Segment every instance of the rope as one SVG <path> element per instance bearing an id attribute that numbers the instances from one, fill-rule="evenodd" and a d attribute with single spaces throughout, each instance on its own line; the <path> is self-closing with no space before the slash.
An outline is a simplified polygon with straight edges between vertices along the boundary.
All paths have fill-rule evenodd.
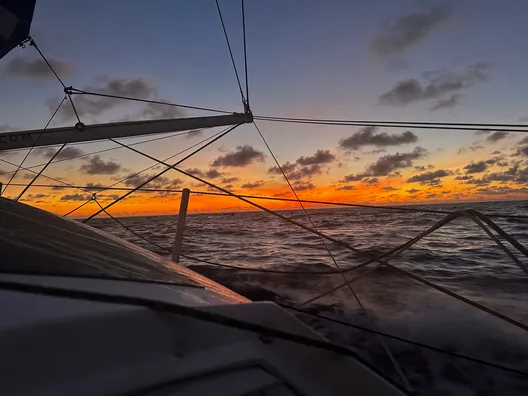
<path id="1" fill-rule="evenodd" d="M 6 189 L 8 188 L 14 178 L 21 168 L 28 157 L 30 155 L 36 144 L 44 132 L 48 127 L 64 102 L 66 98 L 67 97 L 64 97 L 42 130 L 26 154 L 21 162 L 17 167 L 17 168 L 11 176 L 5 188 Z"/>
<path id="2" fill-rule="evenodd" d="M 458 126 L 450 126 L 450 124 L 440 124 L 437 126 L 430 126 L 419 123 L 414 124 L 404 123 L 406 124 L 386 123 L 377 123 L 346 121 L 318 120 L 300 119 L 273 117 L 254 116 L 254 119 L 259 120 L 266 121 L 287 123 L 306 124 L 323 125 L 346 126 L 371 126 L 391 128 L 403 128 L 426 129 L 453 130 L 470 131 L 481 130 L 479 131 L 493 132 L 497 131 L 527 133 L 528 129 L 493 128 L 481 128 Z"/>
<path id="3" fill-rule="evenodd" d="M 242 86 L 238 72 L 230 43 L 225 25 L 220 7 L 218 0 L 215 0 L 216 5 L 220 19 L 225 38 L 228 48 L 232 64 L 235 74 L 240 92 L 242 99 L 243 104 L 246 105 L 246 99 L 245 99 L 243 91 Z"/>
<path id="4" fill-rule="evenodd" d="M 33 46 L 37 51 L 47 65 L 51 71 L 55 76 L 62 86 L 63 88 L 67 88 L 66 87 L 64 83 L 57 73 L 48 61 L 39 48 L 33 38 L 29 37 L 28 36 L 30 46 Z"/>
<path id="5" fill-rule="evenodd" d="M 188 105 L 177 104 L 161 101 L 144 99 L 115 95 L 93 92 L 78 89 L 74 88 L 71 88 L 71 95 L 79 94 L 119 99 L 132 101 L 151 104 L 155 104 L 190 109 L 226 114 L 233 114 L 233 111 L 228 111 L 208 108 Z"/>
<path id="6" fill-rule="evenodd" d="M 245 1 L 241 0 L 242 21 L 243 35 L 243 42 L 244 64 L 245 79 L 246 93 L 246 112 L 248 112 L 250 107 L 249 102 L 249 95 L 248 72 L 247 51 L 246 36 L 246 32 L 245 9 Z"/>
<path id="7" fill-rule="evenodd" d="M 353 358 L 384 379 L 389 383 L 406 394 L 409 393 L 389 378 L 385 378 L 378 370 L 348 347 L 344 345 L 316 339 L 242 320 L 218 313 L 193 307 L 141 297 L 114 295 L 91 291 L 67 289 L 56 287 L 22 283 L 12 281 L 0 280 L 0 288 L 41 295 L 53 296 L 107 303 L 113 303 L 136 306 L 141 306 L 156 312 L 175 314 L 209 323 L 220 325 L 257 334 L 263 342 L 270 343 L 275 339 L 287 341 L 306 346 L 335 353 Z"/>
<path id="8" fill-rule="evenodd" d="M 125 194 L 104 207 L 104 209 L 107 209 L 120 201 L 133 193 L 133 192 L 149 183 L 153 180 L 169 171 L 171 169 L 178 169 L 174 167 L 176 166 L 194 155 L 207 147 L 227 134 L 241 124 L 236 125 L 231 127 L 207 143 L 175 163 L 173 166 L 169 165 L 162 161 L 155 159 L 155 161 L 159 162 L 167 166 L 166 169 L 153 176 L 141 184 L 131 191 Z M 120 142 L 113 140 L 116 143 L 139 153 L 142 153 L 137 150 Z M 85 222 L 98 215 L 102 211 L 98 211 L 82 222 Z"/>
<path id="9" fill-rule="evenodd" d="M 314 230 L 318 232 L 318 229 L 299 198 L 295 190 L 270 147 L 256 123 L 255 121 L 253 123 L 257 131 L 272 157 L 302 209 L 306 217 Z M 360 308 L 373 327 L 375 325 L 362 303 L 357 294 L 353 289 L 350 283 L 348 283 L 346 276 L 332 253 L 325 240 L 321 235 L 317 235 L 327 252 L 346 284 L 349 290 L 358 304 Z M 382 338 L 378 336 L 379 341 L 397 372 L 405 386 L 409 391 L 413 390 L 404 372 L 385 343 Z"/>
<path id="10" fill-rule="evenodd" d="M 123 189 L 125 188 L 114 188 L 114 186 L 142 173 L 156 166 L 158 164 L 154 164 L 140 171 L 130 175 L 118 181 L 107 187 L 102 188 L 95 192 L 95 195 L 103 191 L 108 190 L 122 190 L 134 192 L 134 188 Z M 164 161 L 166 161 L 193 148 L 218 135 L 224 131 L 220 131 L 207 138 L 169 157 Z M 70 215 L 82 207 L 82 205 L 69 212 L 64 216 Z M 143 191 L 148 189 L 135 188 L 135 192 L 141 190 Z M 121 144 L 113 139 L 109 139 L 117 144 Z M 174 190 L 177 192 L 181 192 L 181 190 Z M 117 148 L 123 148 L 122 146 Z"/>
<path id="11" fill-rule="evenodd" d="M 521 371 L 514 368 L 500 365 L 492 362 L 446 350 L 427 344 L 410 340 L 405 338 L 357 325 L 341 320 L 324 315 L 308 312 L 298 308 L 278 302 L 274 303 L 282 307 L 305 315 L 324 320 L 336 323 L 359 330 L 375 334 L 387 338 L 406 343 L 436 352 L 477 363 L 524 376 L 528 376 L 528 372 Z"/>
<path id="12" fill-rule="evenodd" d="M 266 212 L 273 215 L 314 234 L 319 235 L 326 239 L 336 243 L 356 253 L 364 255 L 371 256 L 370 254 L 363 252 L 347 243 L 315 230 L 296 221 L 288 218 L 274 211 L 255 203 L 199 177 L 191 174 L 176 167 L 176 165 L 170 165 L 153 157 L 134 148 L 128 147 L 131 150 L 155 161 L 191 178 L 224 192 Z M 373 257 L 370 262 L 376 261 L 399 273 L 409 277 L 459 300 L 480 309 L 485 312 L 502 319 L 511 324 L 524 330 L 528 331 L 528 326 L 518 321 L 475 302 L 445 288 L 409 272 L 399 268 L 382 260 L 378 257 Z M 434 226 L 440 227 L 439 223 L 443 221 L 452 221 L 453 219 L 464 215 L 465 211 L 457 211 L 447 216 Z M 347 271 L 355 270 L 369 263 L 368 261 Z M 390 253 L 390 252 L 384 254 L 386 255 Z"/>

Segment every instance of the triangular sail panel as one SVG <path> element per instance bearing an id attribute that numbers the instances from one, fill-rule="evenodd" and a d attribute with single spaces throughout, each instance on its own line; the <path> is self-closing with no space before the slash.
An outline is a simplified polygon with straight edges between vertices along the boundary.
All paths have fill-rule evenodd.
<path id="1" fill-rule="evenodd" d="M 0 0 L 0 59 L 4 57 L 9 51 L 23 42 L 28 37 L 33 16 L 36 0 Z"/>

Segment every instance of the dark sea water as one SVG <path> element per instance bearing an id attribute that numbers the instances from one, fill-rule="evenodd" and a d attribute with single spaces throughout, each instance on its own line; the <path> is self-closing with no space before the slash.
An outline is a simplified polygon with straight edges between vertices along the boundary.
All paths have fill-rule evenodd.
<path id="1" fill-rule="evenodd" d="M 528 372 L 528 332 L 385 267 L 369 272 L 351 285 L 364 307 L 363 312 L 349 289 L 343 288 L 303 307 L 311 312 L 322 314 L 428 344 L 451 351 L 472 356 Z M 528 276 L 472 221 L 464 218 L 455 220 L 417 243 L 410 249 L 390 259 L 391 263 L 528 325 Z M 319 237 L 266 213 L 258 212 L 188 215 L 182 254 L 218 263 L 255 268 L 289 271 L 316 271 L 331 270 L 335 267 Z M 386 344 L 402 368 L 417 394 L 432 395 L 528 395 L 528 378 L 423 349 L 397 341 L 385 339 Z M 319 231 L 351 244 L 363 252 L 358 254 L 332 243 L 328 245 L 341 268 L 349 268 L 366 261 L 365 253 L 379 255 L 419 234 L 442 218 L 442 214 L 403 212 L 358 208 L 308 210 L 309 214 Z M 254 300 L 268 300 L 299 304 L 343 282 L 341 275 L 287 274 L 262 273 L 215 267 L 182 258 L 183 264 Z M 401 382 L 394 367 L 382 348 L 376 335 L 299 314 L 300 318 L 334 341 L 347 344 L 387 375 Z M 171 249 L 178 216 L 121 218 L 123 223 L 139 234 L 167 249 Z M 429 205 L 415 208 L 437 209 L 445 211 L 472 208 L 484 213 L 498 213 L 514 215 L 528 215 L 528 201 L 451 205 Z M 161 254 L 166 253 L 130 233 L 110 219 L 95 219 L 90 224 Z M 528 248 L 528 219 L 492 218 L 496 223 L 524 246 Z M 307 225 L 311 225 L 302 211 L 282 211 L 282 215 Z M 528 265 L 528 259 L 510 246 L 501 238 L 522 262 Z M 356 277 L 363 269 L 347 274 L 348 278 Z M 374 263 L 365 268 L 376 267 Z"/>

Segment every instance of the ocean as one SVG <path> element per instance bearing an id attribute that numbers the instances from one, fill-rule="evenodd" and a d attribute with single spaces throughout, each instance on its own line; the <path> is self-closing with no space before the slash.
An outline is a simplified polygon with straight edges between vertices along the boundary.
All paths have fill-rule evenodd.
<path id="1" fill-rule="evenodd" d="M 352 292 L 345 287 L 303 306 L 306 310 L 430 345 L 528 372 L 528 335 L 526 331 L 386 267 L 381 267 L 355 280 L 351 285 L 364 309 L 360 307 Z M 253 300 L 269 300 L 291 305 L 299 305 L 343 282 L 341 274 L 320 275 L 308 272 L 332 270 L 336 267 L 319 237 L 269 214 L 260 212 L 188 214 L 182 253 L 187 256 L 225 265 L 292 272 L 303 270 L 304 274 L 259 272 L 221 267 L 183 258 L 180 262 Z M 391 258 L 390 263 L 528 325 L 528 276 L 471 219 L 463 218 L 453 221 L 418 242 L 409 249 Z M 392 211 L 366 208 L 308 209 L 308 213 L 318 230 L 353 246 L 362 252 L 356 253 L 330 242 L 327 245 L 341 269 L 351 268 L 367 260 L 365 254 L 380 255 L 416 236 L 445 216 L 441 214 Z M 528 376 L 523 376 L 428 350 L 396 340 L 383 339 L 418 395 L 528 395 Z M 161 246 L 157 247 L 132 234 L 111 219 L 93 219 L 89 224 L 163 255 L 173 247 L 177 216 L 119 218 L 121 222 L 139 235 Z M 304 321 L 333 341 L 348 345 L 388 376 L 401 383 L 399 376 L 376 335 L 335 323 L 296 313 Z M 413 208 L 448 211 L 472 208 L 484 213 L 528 215 L 528 201 L 512 201 L 453 205 L 422 205 Z M 492 217 L 493 221 L 523 245 L 528 247 L 528 219 Z M 302 210 L 279 212 L 284 216 L 311 227 Z M 346 275 L 350 280 L 365 269 L 376 267 L 375 263 Z M 519 260 L 528 266 L 528 258 L 509 246 Z"/>

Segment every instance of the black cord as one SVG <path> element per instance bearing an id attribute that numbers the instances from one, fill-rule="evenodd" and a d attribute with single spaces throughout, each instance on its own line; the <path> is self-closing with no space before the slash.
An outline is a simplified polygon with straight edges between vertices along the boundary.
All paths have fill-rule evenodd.
<path id="1" fill-rule="evenodd" d="M 228 48 L 232 64 L 236 77 L 238 85 L 242 99 L 243 104 L 247 103 L 246 102 L 243 91 L 242 86 L 236 65 L 231 47 L 230 43 L 221 11 L 218 0 L 215 0 L 218 12 L 223 30 L 225 38 Z"/>

